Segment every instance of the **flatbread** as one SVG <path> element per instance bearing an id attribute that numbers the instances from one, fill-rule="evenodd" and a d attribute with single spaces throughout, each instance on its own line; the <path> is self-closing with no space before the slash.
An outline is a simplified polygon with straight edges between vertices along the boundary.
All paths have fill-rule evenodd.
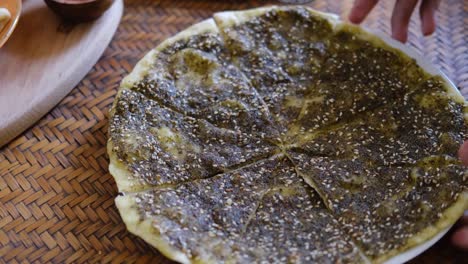
<path id="1" fill-rule="evenodd" d="M 428 73 L 413 59 L 357 27 L 343 24 L 334 16 L 297 6 L 293 7 L 270 7 L 244 11 L 216 13 L 214 17 L 193 26 L 160 44 L 139 62 L 132 73 L 123 80 L 110 114 L 110 137 L 108 145 L 111 172 L 121 193 L 115 202 L 128 229 L 154 246 L 171 259 L 184 263 L 307 262 L 380 263 L 430 239 L 454 223 L 468 206 L 467 172 L 457 159 L 458 146 L 467 138 L 467 103 L 445 79 Z"/>

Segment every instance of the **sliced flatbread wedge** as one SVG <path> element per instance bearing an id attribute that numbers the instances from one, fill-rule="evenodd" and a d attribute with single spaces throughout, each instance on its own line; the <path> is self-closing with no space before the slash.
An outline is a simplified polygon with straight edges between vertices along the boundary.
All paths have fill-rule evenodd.
<path id="1" fill-rule="evenodd" d="M 367 111 L 356 116 L 351 120 L 314 132 L 298 134 L 294 143 L 291 147 L 292 150 L 310 155 L 332 157 L 336 159 L 358 159 L 377 166 L 400 165 L 413 164 L 427 156 L 444 154 L 456 158 L 458 154 L 458 149 L 467 134 L 467 128 L 464 116 L 466 106 L 461 102 L 452 99 L 440 77 L 435 77 L 426 80 L 417 88 L 390 104 L 386 104 L 373 110 Z"/>
<path id="2" fill-rule="evenodd" d="M 301 154 L 289 152 L 301 176 L 318 191 L 333 214 L 352 238 L 372 261 L 379 263 L 412 247 L 432 237 L 453 224 L 468 206 L 468 194 L 466 188 L 468 181 L 468 171 L 455 159 L 448 156 L 432 156 L 419 160 L 416 164 L 409 166 L 370 166 L 365 161 L 355 160 L 341 160 L 324 157 L 311 157 L 306 154 Z"/>
<path id="3" fill-rule="evenodd" d="M 289 123 L 299 115 L 303 99 L 309 88 L 314 85 L 317 80 L 317 74 L 328 54 L 327 51 L 329 44 L 327 40 L 333 31 L 333 24 L 310 9 L 299 7 L 292 8 L 284 7 L 271 7 L 246 11 L 215 13 L 214 18 L 219 27 L 226 46 L 230 53 L 231 61 L 240 68 L 265 101 L 275 118 L 285 131 Z"/>
<path id="4" fill-rule="evenodd" d="M 290 161 L 280 155 L 225 174 L 221 174 L 211 178 L 178 185 L 173 188 L 158 188 L 134 194 L 132 193 L 117 197 L 116 203 L 129 230 L 162 250 L 165 255 L 175 260 L 185 263 L 206 263 L 299 262 L 326 262 L 357 263 L 366 261 L 361 257 L 359 251 L 337 226 L 337 222 L 329 213 L 316 193 L 298 177 Z"/>
<path id="5" fill-rule="evenodd" d="M 263 101 L 239 69 L 230 64 L 226 57 L 227 53 L 212 18 L 195 25 L 162 43 L 147 56 L 141 66 L 134 70 L 131 76 L 124 81 L 123 87 L 143 94 L 149 98 L 173 110 L 192 117 L 206 120 L 219 127 L 250 134 L 256 137 L 267 138 L 271 141 L 277 141 L 278 131 L 273 126 L 271 114 Z M 133 79 L 134 75 L 140 77 Z"/>
<path id="6" fill-rule="evenodd" d="M 118 101 L 114 106 L 110 129 L 111 136 L 109 145 L 111 162 L 110 169 L 116 179 L 120 191 L 133 191 L 151 186 L 166 184 L 173 184 L 212 176 L 218 173 L 240 166 L 248 161 L 265 158 L 276 151 L 276 147 L 250 135 L 217 127 L 204 120 L 185 116 L 166 108 L 138 93 L 131 90 L 124 89 L 118 96 Z"/>

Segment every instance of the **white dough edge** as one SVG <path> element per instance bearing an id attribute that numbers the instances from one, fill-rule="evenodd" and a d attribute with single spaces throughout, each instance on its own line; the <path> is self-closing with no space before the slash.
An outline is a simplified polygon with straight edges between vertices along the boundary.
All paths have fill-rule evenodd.
<path id="1" fill-rule="evenodd" d="M 218 26 L 222 28 L 232 27 L 246 22 L 262 15 L 270 11 L 275 10 L 290 10 L 295 9 L 299 6 L 267 6 L 269 7 L 264 7 L 246 10 L 238 11 L 227 11 L 215 13 L 213 16 Z M 321 12 L 305 6 L 301 6 L 312 14 L 312 15 L 320 17 L 328 20 L 333 27 L 339 23 L 339 16 L 334 14 Z"/>
<path id="2" fill-rule="evenodd" d="M 131 86 L 136 83 L 143 79 L 153 64 L 159 52 L 163 50 L 177 42 L 181 40 L 186 39 L 193 35 L 197 35 L 207 33 L 217 33 L 219 32 L 215 22 L 212 18 L 210 18 L 195 24 L 180 32 L 174 36 L 167 39 L 161 43 L 154 49 L 149 52 L 137 63 L 135 67 L 132 71 L 128 76 L 124 78 L 121 84 L 121 89 L 133 87 Z"/>
<path id="3" fill-rule="evenodd" d="M 134 197 L 128 195 L 116 197 L 115 202 L 122 218 L 128 230 L 135 235 L 140 237 L 148 243 L 156 248 L 165 256 L 175 261 L 186 264 L 193 262 L 183 252 L 172 246 L 164 239 L 159 235 L 159 231 L 154 228 L 150 219 L 142 219 L 136 207 L 138 206 L 135 201 Z"/>
<path id="4" fill-rule="evenodd" d="M 135 192 L 149 187 L 143 184 L 138 181 L 134 180 L 132 174 L 126 167 L 118 158 L 116 154 L 113 150 L 113 145 L 110 139 L 107 144 L 107 150 L 109 157 L 110 162 L 109 165 L 109 172 L 113 177 L 117 185 L 118 191 L 122 193 L 129 192 Z"/>
<path id="5" fill-rule="evenodd" d="M 122 82 L 110 113 L 112 118 L 115 105 L 122 90 L 131 88 L 136 83 L 143 79 L 150 69 L 160 51 L 180 40 L 185 39 L 193 35 L 208 33 L 219 33 L 218 27 L 231 27 L 260 16 L 271 10 L 278 9 L 292 9 L 296 7 L 285 7 L 272 6 L 242 11 L 227 11 L 214 14 L 213 18 L 208 19 L 193 25 L 172 37 L 167 39 L 147 54 L 138 62 L 133 70 Z M 417 235 L 411 238 L 405 246 L 371 261 L 373 262 L 389 264 L 402 263 L 416 256 L 422 252 L 416 249 L 421 248 L 428 248 L 426 241 L 432 245 L 438 240 L 430 240 L 447 231 L 468 207 L 468 193 L 464 191 L 453 205 L 444 211 L 442 218 L 434 225 L 428 227 Z M 378 44 L 391 47 L 416 60 L 417 64 L 428 73 L 441 76 L 446 83 L 447 93 L 450 98 L 467 106 L 466 101 L 454 84 L 439 70 L 428 61 L 411 48 L 396 41 L 381 33 L 370 32 L 360 27 L 342 22 L 337 15 L 321 12 L 305 7 L 314 15 L 327 19 L 336 31 L 343 27 L 354 27 L 358 36 L 364 40 L 374 41 Z M 140 219 L 138 212 L 135 208 L 136 204 L 131 197 L 126 195 L 116 197 L 116 204 L 122 218 L 130 232 L 142 238 L 147 242 L 155 247 L 168 258 L 183 263 L 193 263 L 196 261 L 189 258 L 186 254 L 170 245 L 166 240 L 161 237 L 148 219 Z M 124 193 L 149 188 L 141 183 L 132 180 L 132 175 L 113 153 L 111 139 L 109 139 L 107 148 L 110 160 L 109 169 L 117 184 L 119 191 Z M 465 120 L 468 120 L 468 114 L 465 110 Z M 416 252 L 409 256 L 407 252 Z"/>

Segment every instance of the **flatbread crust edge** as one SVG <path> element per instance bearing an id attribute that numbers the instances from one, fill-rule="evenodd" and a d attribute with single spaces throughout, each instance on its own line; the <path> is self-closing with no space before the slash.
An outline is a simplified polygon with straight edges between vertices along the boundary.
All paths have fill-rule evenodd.
<path id="1" fill-rule="evenodd" d="M 299 6 L 268 6 L 269 7 L 263 7 L 246 10 L 238 11 L 227 11 L 215 13 L 213 17 L 219 27 L 230 27 L 244 23 L 250 20 L 260 16 L 270 11 L 275 10 L 288 10 L 295 9 Z M 327 19 L 331 24 L 333 26 L 337 25 L 340 21 L 338 16 L 334 14 L 321 12 L 305 6 L 300 6 L 304 8 L 308 11 L 313 15 Z"/>
<path id="2" fill-rule="evenodd" d="M 328 20 L 332 25 L 335 31 L 342 29 L 351 29 L 357 36 L 374 44 L 397 52 L 400 56 L 415 59 L 417 64 L 429 74 L 441 76 L 444 81 L 448 98 L 464 105 L 464 118 L 466 123 L 468 123 L 468 104 L 452 82 L 441 71 L 434 67 L 431 63 L 421 56 L 414 50 L 390 38 L 383 34 L 372 32 L 361 27 L 357 26 L 341 21 L 338 16 L 331 14 L 316 11 L 308 7 L 304 7 L 313 14 Z M 403 246 L 377 258 L 371 261 L 375 263 L 382 263 L 389 259 L 426 242 L 439 233 L 453 225 L 468 207 L 468 192 L 463 192 L 455 203 L 443 212 L 443 217 L 433 225 L 428 227 L 413 237 Z M 264 14 L 271 10 L 280 9 L 284 10 L 296 8 L 294 6 L 284 7 L 273 6 L 240 11 L 227 11 L 214 14 L 214 18 L 219 27 L 232 27 L 246 22 Z M 308 182 L 319 194 L 320 192 L 317 188 Z"/>
<path id="3" fill-rule="evenodd" d="M 115 200 L 116 205 L 125 224 L 128 230 L 132 233 L 140 237 L 148 243 L 157 248 L 162 254 L 171 259 L 178 262 L 183 263 L 192 263 L 192 261 L 188 258 L 186 254 L 170 245 L 160 236 L 158 231 L 152 226 L 152 222 L 147 219 L 141 219 L 138 210 L 136 209 L 137 205 L 133 197 L 127 196 L 118 196 Z"/>
<path id="4" fill-rule="evenodd" d="M 154 62 L 155 58 L 159 52 L 163 50 L 167 47 L 181 40 L 186 39 L 193 35 L 196 35 L 210 32 L 214 33 L 218 33 L 218 29 L 214 20 L 210 18 L 193 25 L 173 36 L 165 40 L 161 43 L 155 48 L 148 53 L 137 63 L 135 67 L 132 71 L 128 76 L 124 78 L 121 84 L 121 88 L 128 88 L 132 87 L 135 83 L 143 79 Z"/>
<path id="5" fill-rule="evenodd" d="M 109 139 L 107 146 L 107 150 L 109 157 L 110 162 L 109 165 L 109 172 L 113 177 L 116 183 L 119 192 L 134 192 L 145 189 L 149 188 L 149 187 L 135 180 L 132 180 L 132 174 L 120 160 L 117 157 L 116 153 L 112 150 L 113 146 L 112 142 Z"/>

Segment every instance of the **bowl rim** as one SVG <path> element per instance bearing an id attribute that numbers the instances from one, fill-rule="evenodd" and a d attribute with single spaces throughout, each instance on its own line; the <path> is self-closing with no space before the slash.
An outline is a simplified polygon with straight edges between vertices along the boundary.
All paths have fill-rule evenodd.
<path id="1" fill-rule="evenodd" d="M 18 23 L 19 19 L 21 15 L 22 7 L 22 0 L 16 0 L 16 11 L 14 14 L 10 14 L 12 15 L 9 22 L 6 25 L 0 32 L 0 48 L 4 45 L 11 36 Z M 9 0 L 12 2 L 15 0 Z"/>

